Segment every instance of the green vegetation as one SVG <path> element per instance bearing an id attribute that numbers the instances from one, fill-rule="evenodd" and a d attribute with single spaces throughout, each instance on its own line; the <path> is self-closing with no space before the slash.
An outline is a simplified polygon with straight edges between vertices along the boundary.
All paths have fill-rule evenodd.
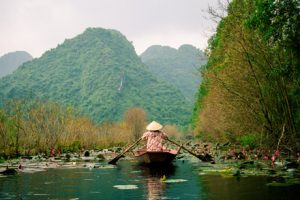
<path id="1" fill-rule="evenodd" d="M 101 125 L 96 125 L 86 118 L 81 118 L 74 116 L 71 109 L 65 108 L 55 103 L 50 102 L 46 103 L 39 101 L 26 101 L 14 100 L 7 103 L 4 109 L 0 109 L 0 157 L 6 158 L 19 156 L 20 155 L 33 155 L 41 153 L 49 155 L 52 148 L 59 149 L 63 152 L 77 152 L 82 149 L 88 149 L 105 148 L 113 146 L 123 145 L 131 141 L 134 137 L 129 125 L 124 122 L 114 123 L 105 123 Z M 132 124 L 137 124 L 138 122 L 132 121 Z M 134 113 L 130 115 L 137 118 Z"/>
<path id="2" fill-rule="evenodd" d="M 132 45 L 122 34 L 116 31 L 97 28 L 89 28 L 82 34 L 72 39 L 67 40 L 56 48 L 45 53 L 42 57 L 26 63 L 13 73 L 0 79 L 0 137 L 0 156 L 6 156 L 44 152 L 49 152 L 49 148 L 56 147 L 66 151 L 77 151 L 82 148 L 98 148 L 121 145 L 132 139 L 139 138 L 146 121 L 157 120 L 161 123 L 168 124 L 167 128 L 171 133 L 170 137 L 181 135 L 173 124 L 186 127 L 191 116 L 195 136 L 205 141 L 237 144 L 248 148 L 264 147 L 294 151 L 300 151 L 300 2 L 296 0 L 233 0 L 228 5 L 226 17 L 221 17 L 216 33 L 209 41 L 209 46 L 206 52 L 208 57 L 207 65 L 201 67 L 202 81 L 197 93 L 196 88 L 200 81 L 198 71 L 201 65 L 205 63 L 205 57 L 200 51 L 189 45 L 183 45 L 177 50 L 167 47 L 153 46 L 146 50 L 139 59 Z M 196 92 L 197 100 L 192 112 L 191 105 Z"/>
<path id="3" fill-rule="evenodd" d="M 208 55 L 208 63 L 202 71 L 204 81 L 203 81 L 198 93 L 198 100 L 195 105 L 193 123 L 196 134 L 201 134 L 201 138 L 208 140 L 219 141 L 235 140 L 240 137 L 242 142 L 251 145 L 264 145 L 277 148 L 300 149 L 300 67 L 300 2 L 296 0 L 234 0 L 229 3 L 227 10 L 228 16 L 221 18 L 216 34 L 209 40 Z"/>
<path id="4" fill-rule="evenodd" d="M 2 107 L 11 99 L 38 99 L 42 101 L 49 101 L 58 103 L 64 106 L 73 108 L 77 115 L 90 117 L 94 122 L 100 123 L 120 120 L 125 112 L 132 107 L 139 107 L 146 111 L 149 120 L 157 120 L 164 124 L 167 123 L 183 126 L 187 125 L 190 115 L 189 108 L 183 95 L 174 87 L 159 79 L 149 72 L 147 68 L 136 54 L 132 45 L 122 34 L 116 31 L 97 28 L 89 28 L 82 34 L 72 39 L 67 40 L 56 48 L 46 52 L 39 58 L 25 64 L 12 74 L 2 78 L 0 81 L 0 103 Z"/>
<path id="5" fill-rule="evenodd" d="M 0 78 L 9 74 L 16 70 L 16 69 L 24 63 L 28 61 L 32 60 L 32 56 L 28 53 L 23 51 L 18 51 L 14 52 L 8 53 L 0 57 Z"/>
<path id="6" fill-rule="evenodd" d="M 34 155 L 42 153 L 49 156 L 53 147 L 63 153 L 74 152 L 78 152 L 84 149 L 99 149 L 122 146 L 136 140 L 137 137 L 140 137 L 144 130 L 146 122 L 146 114 L 144 110 L 136 107 L 128 110 L 119 122 L 108 122 L 100 124 L 93 124 L 90 119 L 82 117 L 75 116 L 72 109 L 58 105 L 57 103 L 47 102 L 43 102 L 36 100 L 31 101 L 19 100 L 12 100 L 7 103 L 3 109 L 0 109 L 0 160 L 16 157 L 22 155 Z M 180 134 L 174 126 L 167 125 L 165 129 L 172 136 L 176 136 L 180 137 Z"/>
<path id="7" fill-rule="evenodd" d="M 201 80 L 200 71 L 201 66 L 206 63 L 207 59 L 203 52 L 190 45 L 183 45 L 177 50 L 167 46 L 163 46 L 155 45 L 150 47 L 140 56 L 143 62 L 148 66 L 150 71 L 161 80 L 167 82 L 180 90 L 185 97 L 189 104 L 192 105 L 195 101 L 195 94 L 199 85 Z"/>
<path id="8" fill-rule="evenodd" d="M 252 134 L 244 134 L 246 135 L 242 135 L 239 140 L 239 142 L 242 146 L 247 148 L 248 146 L 251 149 L 255 149 L 257 147 L 258 141 L 258 137 L 256 135 Z"/>

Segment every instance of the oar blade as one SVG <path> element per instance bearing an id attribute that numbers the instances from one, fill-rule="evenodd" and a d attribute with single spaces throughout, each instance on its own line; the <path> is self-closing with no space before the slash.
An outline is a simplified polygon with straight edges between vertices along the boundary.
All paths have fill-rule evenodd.
<path id="1" fill-rule="evenodd" d="M 202 154 L 197 154 L 188 149 L 182 145 L 179 144 L 169 139 L 167 139 L 167 140 L 176 145 L 181 147 L 183 149 L 190 153 L 192 155 L 196 157 L 202 161 L 205 162 L 209 162 L 213 164 L 215 163 L 214 159 L 213 158 L 210 154 L 200 155 Z"/>
<path id="2" fill-rule="evenodd" d="M 125 156 L 123 155 L 119 155 L 117 156 L 108 162 L 108 164 L 111 164 L 116 165 L 117 161 L 121 158 Z"/>
<path id="3" fill-rule="evenodd" d="M 210 154 L 204 154 L 206 155 L 200 154 L 197 155 L 198 159 L 199 159 L 204 162 L 210 162 L 211 164 L 215 164 L 215 160 L 213 158 Z"/>

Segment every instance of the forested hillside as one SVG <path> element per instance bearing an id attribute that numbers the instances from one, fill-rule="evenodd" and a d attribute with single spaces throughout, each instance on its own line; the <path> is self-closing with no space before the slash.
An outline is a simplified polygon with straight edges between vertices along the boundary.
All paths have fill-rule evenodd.
<path id="1" fill-rule="evenodd" d="M 18 51 L 14 52 L 8 53 L 0 57 L 0 78 L 4 76 L 13 72 L 14 71 L 25 62 L 32 60 L 32 56 L 28 53 L 24 51 Z"/>
<path id="2" fill-rule="evenodd" d="M 144 109 L 148 115 L 149 120 L 157 120 L 163 123 L 179 124 L 183 126 L 187 124 L 190 114 L 184 97 L 177 89 L 152 75 L 136 54 L 133 46 L 122 34 L 117 31 L 98 28 L 89 28 L 82 34 L 72 39 L 67 40 L 56 48 L 48 51 L 39 58 L 25 64 L 12 74 L 7 76 L 0 80 L 0 101 L 3 107 L 8 100 L 15 98 L 22 99 L 37 99 L 55 102 L 65 106 L 71 106 L 77 114 L 88 116 L 95 122 L 104 122 L 120 120 L 125 112 L 132 107 L 139 107 Z"/>
<path id="3" fill-rule="evenodd" d="M 228 15 L 221 18 L 215 35 L 210 39 L 208 51 L 209 55 L 207 66 L 202 69 L 203 81 L 198 93 L 198 100 L 195 107 L 193 122 L 195 133 L 205 140 L 218 141 L 228 141 L 239 142 L 243 144 L 262 145 L 288 149 L 300 149 L 300 39 L 300 2 L 296 0 L 232 0 L 229 5 L 227 11 Z"/>
<path id="4" fill-rule="evenodd" d="M 190 104 L 193 104 L 195 100 L 195 94 L 199 85 L 201 80 L 200 71 L 200 67 L 206 63 L 207 59 L 203 52 L 191 45 L 183 45 L 177 49 L 166 46 L 155 45 L 150 47 L 140 56 L 142 60 L 149 68 L 152 73 L 160 79 L 165 81 L 172 85 L 180 90 Z"/>

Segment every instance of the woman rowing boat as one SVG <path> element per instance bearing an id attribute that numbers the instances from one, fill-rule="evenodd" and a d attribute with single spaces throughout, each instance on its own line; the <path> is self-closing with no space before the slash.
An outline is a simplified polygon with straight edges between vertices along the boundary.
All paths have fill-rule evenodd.
<path id="1" fill-rule="evenodd" d="M 147 144 L 146 149 L 147 151 L 156 152 L 161 151 L 165 151 L 167 150 L 165 146 L 163 146 L 164 142 L 168 139 L 167 135 L 163 132 L 160 130 L 164 127 L 162 125 L 155 121 L 152 121 L 146 128 L 147 131 L 143 134 L 142 139 L 143 140 L 147 140 Z"/>

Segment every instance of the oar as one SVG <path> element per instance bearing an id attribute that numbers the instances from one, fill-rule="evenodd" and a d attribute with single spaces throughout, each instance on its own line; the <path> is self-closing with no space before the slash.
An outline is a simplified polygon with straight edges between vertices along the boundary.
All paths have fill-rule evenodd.
<path id="1" fill-rule="evenodd" d="M 109 164 L 116 164 L 117 161 L 122 157 L 123 157 L 123 155 L 127 152 L 139 142 L 142 138 L 139 139 L 126 149 L 120 154 L 118 155 L 114 158 L 107 163 Z"/>
<path id="2" fill-rule="evenodd" d="M 179 144 L 174 141 L 170 140 L 171 139 L 167 138 L 168 141 L 180 147 L 185 150 L 192 155 L 203 161 L 214 161 L 210 155 L 208 156 L 210 157 L 207 157 L 203 155 L 199 154 L 201 155 L 198 155 L 185 147 L 184 146 Z"/>

